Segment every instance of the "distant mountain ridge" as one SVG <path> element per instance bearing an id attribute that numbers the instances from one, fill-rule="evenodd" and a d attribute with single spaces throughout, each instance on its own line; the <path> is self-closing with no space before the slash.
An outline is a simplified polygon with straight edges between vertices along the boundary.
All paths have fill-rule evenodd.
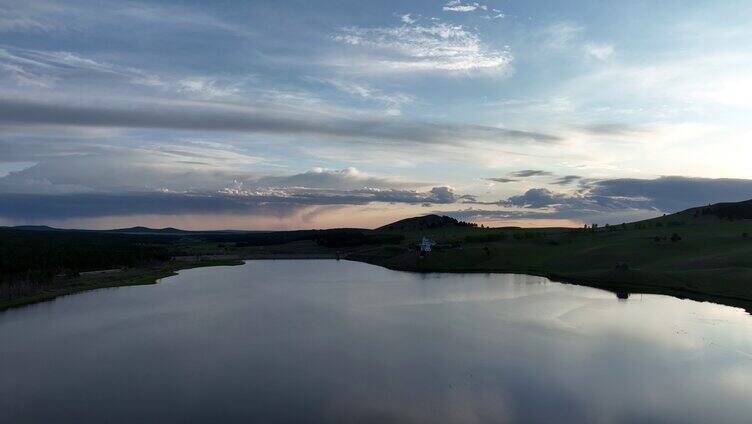
<path id="1" fill-rule="evenodd" d="M 66 229 L 55 228 L 45 225 L 21 225 L 8 227 L 0 227 L 26 231 L 73 231 L 141 235 L 199 235 L 204 234 L 225 235 L 240 234 L 285 233 L 294 233 L 312 231 L 316 230 L 289 230 L 285 231 L 265 230 L 185 230 L 172 227 L 160 228 L 152 228 L 141 226 L 125 228 L 101 230 Z M 438 228 L 461 227 L 473 227 L 478 225 L 476 224 L 460 221 L 452 217 L 432 214 L 422 216 L 407 218 L 390 223 L 375 229 L 377 231 L 411 231 Z M 752 199 L 736 202 L 724 202 L 691 208 L 672 214 L 678 216 L 684 215 L 709 216 L 715 216 L 726 219 L 752 219 Z M 364 229 L 350 228 L 339 228 L 334 230 L 369 231 Z"/>
<path id="2" fill-rule="evenodd" d="M 104 232 L 116 233 L 129 234 L 189 234 L 196 233 L 196 231 L 183 230 L 171 227 L 156 229 L 140 226 L 135 227 L 106 230 L 101 230 Z"/>
<path id="3" fill-rule="evenodd" d="M 258 233 L 267 233 L 274 231 L 254 230 L 184 230 L 171 227 L 162 228 L 158 229 L 140 226 L 125 228 L 99 230 L 77 229 L 64 229 L 52 227 L 44 225 L 19 225 L 21 226 L 3 227 L 17 230 L 32 231 L 66 231 L 98 233 L 131 234 L 129 235 L 189 235 L 212 234 L 235 234 Z"/>

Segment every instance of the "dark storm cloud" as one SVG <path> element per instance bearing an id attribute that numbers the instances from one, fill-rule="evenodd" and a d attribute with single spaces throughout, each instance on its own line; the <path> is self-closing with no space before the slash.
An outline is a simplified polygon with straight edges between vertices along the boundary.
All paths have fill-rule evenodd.
<path id="1" fill-rule="evenodd" d="M 585 211 L 592 212 L 606 210 L 651 209 L 656 209 L 647 199 L 639 198 L 631 198 L 616 196 L 604 196 L 591 193 L 580 193 L 576 194 L 556 193 L 544 188 L 534 188 L 527 191 L 523 194 L 510 197 L 505 200 L 498 202 L 499 205 L 535 209 L 552 208 L 558 211 L 568 210 L 573 211 Z"/>
<path id="2" fill-rule="evenodd" d="M 157 193 L 86 193 L 52 194 L 0 193 L 0 217 L 21 220 L 83 218 L 153 214 L 185 214 L 242 213 L 278 216 L 287 216 L 308 206 L 349 205 L 363 205 L 375 202 L 414 204 L 451 204 L 468 197 L 455 194 L 449 187 L 436 187 L 426 192 L 392 189 L 366 189 L 346 191 L 328 190 L 277 190 L 266 193 Z"/>
<path id="3" fill-rule="evenodd" d="M 602 224 L 607 223 L 618 224 L 624 222 L 631 222 L 656 217 L 656 211 L 644 210 L 598 211 L 596 212 L 567 210 L 548 212 L 526 211 L 491 210 L 469 208 L 455 211 L 440 211 L 441 214 L 448 215 L 460 220 L 471 221 L 477 221 L 490 220 L 494 221 L 513 220 L 538 220 L 542 219 L 571 220 L 589 223 L 597 223 Z"/>
<path id="4" fill-rule="evenodd" d="M 648 209 L 670 213 L 711 203 L 746 200 L 752 197 L 752 180 L 740 179 L 717 179 L 681 177 L 676 176 L 653 179 L 614 179 L 583 182 L 575 194 L 557 193 L 541 188 L 531 189 L 521 195 L 513 196 L 499 203 L 505 205 L 528 208 L 537 208 L 554 207 L 560 210 L 570 209 L 595 210 Z"/>
<path id="5" fill-rule="evenodd" d="M 301 187 L 319 189 L 353 190 L 366 187 L 375 188 L 401 189 L 428 185 L 415 182 L 408 182 L 389 178 L 367 175 L 354 168 L 336 169 L 327 169 L 319 168 L 302 173 L 284 176 L 266 176 L 252 182 L 257 187 Z"/>
<path id="6" fill-rule="evenodd" d="M 565 176 L 559 177 L 558 179 L 553 182 L 552 183 L 552 184 L 564 186 L 564 185 L 568 185 L 572 183 L 581 179 L 583 177 L 576 175 L 567 175 Z"/>
<path id="7" fill-rule="evenodd" d="M 597 181 L 591 184 L 588 195 L 594 197 L 644 199 L 644 201 L 657 209 L 668 212 L 674 212 L 711 203 L 747 200 L 752 198 L 752 180 L 744 179 L 726 179 L 696 178 L 676 176 L 666 176 L 655 179 L 617 179 Z"/>
<path id="8" fill-rule="evenodd" d="M 417 123 L 396 119 L 349 117 L 332 117 L 328 115 L 305 114 L 298 112 L 262 112 L 257 109 L 222 106 L 216 104 L 202 103 L 163 104 L 159 103 L 136 103 L 121 107 L 52 103 L 3 98 L 0 102 L 0 125 L 28 126 L 49 125 L 77 127 L 124 128 L 222 131 L 296 135 L 303 134 L 353 139 L 369 139 L 395 142 L 404 141 L 419 143 L 449 143 L 467 141 L 512 142 L 527 141 L 543 143 L 552 143 L 558 141 L 560 137 L 542 133 L 505 129 L 480 125 Z"/>
<path id="9" fill-rule="evenodd" d="M 542 176 L 553 176 L 554 174 L 550 172 L 541 170 L 522 170 L 508 174 L 518 178 L 508 178 L 500 177 L 486 178 L 486 180 L 501 183 L 515 182 L 520 181 L 519 178 L 524 178 Z M 582 178 L 576 175 L 559 176 L 552 184 L 559 185 L 568 185 Z"/>
<path id="10" fill-rule="evenodd" d="M 579 188 L 573 193 L 557 193 L 545 188 L 532 188 L 523 193 L 497 202 L 471 202 L 476 205 L 498 206 L 506 209 L 496 210 L 468 209 L 450 212 L 453 217 L 460 219 L 484 218 L 495 219 L 575 219 L 596 222 L 620 222 L 646 218 L 666 213 L 671 213 L 711 203 L 746 200 L 752 198 L 752 180 L 738 179 L 720 179 L 677 177 L 661 177 L 653 179 L 580 180 Z"/>
<path id="11" fill-rule="evenodd" d="M 286 204 L 282 202 L 267 204 L 250 199 L 244 199 L 228 196 L 202 195 L 191 195 L 156 193 L 102 194 L 83 193 L 56 195 L 44 195 L 5 193 L 0 195 L 0 217 L 23 220 L 81 218 L 151 214 L 219 213 L 259 213 L 284 216 L 294 211 L 296 204 Z"/>
<path id="12" fill-rule="evenodd" d="M 527 170 L 523 170 L 510 173 L 511 176 L 520 178 L 524 178 L 538 176 L 548 176 L 553 175 L 552 173 L 547 171 L 541 170 L 533 170 L 529 169 Z"/>
<path id="13" fill-rule="evenodd" d="M 639 133 L 647 132 L 647 129 L 641 126 L 618 123 L 603 123 L 601 124 L 597 124 L 586 126 L 582 128 L 586 132 L 595 135 L 608 136 L 631 135 Z"/>

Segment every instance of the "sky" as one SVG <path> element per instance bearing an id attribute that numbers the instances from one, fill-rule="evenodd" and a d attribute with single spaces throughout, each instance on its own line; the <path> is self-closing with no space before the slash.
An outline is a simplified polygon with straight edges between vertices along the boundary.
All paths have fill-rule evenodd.
<path id="1" fill-rule="evenodd" d="M 484 225 L 565 226 L 629 222 L 709 203 L 752 199 L 752 101 L 752 4 L 748 1 L 455 1 L 174 1 L 0 0 L 0 225 L 50 225 L 63 228 L 174 227 L 189 229 L 284 229 L 350 227 L 373 228 L 403 218 L 437 212 Z"/>

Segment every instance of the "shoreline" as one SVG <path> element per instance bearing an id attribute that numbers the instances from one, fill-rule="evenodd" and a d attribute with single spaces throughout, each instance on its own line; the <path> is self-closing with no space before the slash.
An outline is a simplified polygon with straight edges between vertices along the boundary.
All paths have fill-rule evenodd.
<path id="1" fill-rule="evenodd" d="M 706 302 L 744 309 L 747 313 L 752 314 L 752 299 L 710 293 L 683 288 L 664 286 L 655 284 L 619 281 L 605 281 L 583 276 L 569 275 L 533 270 L 513 269 L 427 269 L 413 269 L 390 266 L 361 258 L 353 258 L 343 254 L 340 258 L 335 254 L 320 253 L 302 254 L 248 254 L 232 258 L 191 261 L 179 260 L 170 261 L 165 267 L 150 269 L 134 269 L 125 271 L 121 274 L 112 273 L 94 274 L 89 277 L 79 277 L 71 284 L 57 288 L 51 288 L 30 296 L 0 300 L 0 313 L 16 308 L 53 300 L 61 297 L 98 289 L 157 284 L 160 279 L 176 275 L 179 270 L 218 266 L 234 266 L 241 265 L 250 260 L 345 260 L 373 265 L 396 271 L 424 274 L 435 273 L 462 274 L 518 274 L 542 277 L 558 283 L 584 286 L 608 291 L 613 293 L 618 297 L 634 294 L 651 294 L 664 295 L 701 302 Z"/>
<path id="2" fill-rule="evenodd" d="M 614 293 L 618 298 L 620 294 L 632 295 L 637 294 L 649 294 L 670 296 L 675 298 L 712 303 L 725 306 L 740 308 L 752 315 L 752 299 L 714 294 L 688 289 L 632 282 L 601 281 L 586 277 L 570 276 L 531 270 L 517 270 L 511 269 L 503 270 L 455 269 L 451 270 L 443 269 L 439 270 L 413 269 L 394 267 L 364 260 L 346 259 L 356 262 L 366 263 L 396 271 L 424 274 L 512 274 L 535 276 L 545 278 L 553 282 L 570 285 L 576 285 L 604 290 Z"/>
<path id="3" fill-rule="evenodd" d="M 10 310 L 35 304 L 54 300 L 58 298 L 99 289 L 157 284 L 160 279 L 176 275 L 178 271 L 188 269 L 217 266 L 234 266 L 241 265 L 245 262 L 240 259 L 228 260 L 200 261 L 191 262 L 185 261 L 169 261 L 166 266 L 159 268 L 137 268 L 124 271 L 120 273 L 108 273 L 83 275 L 72 280 L 70 284 L 59 287 L 49 287 L 36 294 L 10 299 L 0 299 L 0 314 Z"/>

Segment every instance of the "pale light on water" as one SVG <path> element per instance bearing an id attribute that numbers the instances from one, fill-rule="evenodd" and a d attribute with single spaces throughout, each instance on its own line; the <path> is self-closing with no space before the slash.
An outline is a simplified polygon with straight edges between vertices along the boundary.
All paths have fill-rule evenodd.
<path id="1" fill-rule="evenodd" d="M 370 422 L 746 422 L 752 414 L 752 317 L 741 309 L 652 295 L 636 295 L 621 301 L 614 294 L 585 287 L 555 283 L 539 277 L 491 274 L 411 274 L 345 261 L 251 261 L 242 266 L 187 270 L 156 285 L 99 290 L 0 314 L 0 405 L 3 422 Z"/>

